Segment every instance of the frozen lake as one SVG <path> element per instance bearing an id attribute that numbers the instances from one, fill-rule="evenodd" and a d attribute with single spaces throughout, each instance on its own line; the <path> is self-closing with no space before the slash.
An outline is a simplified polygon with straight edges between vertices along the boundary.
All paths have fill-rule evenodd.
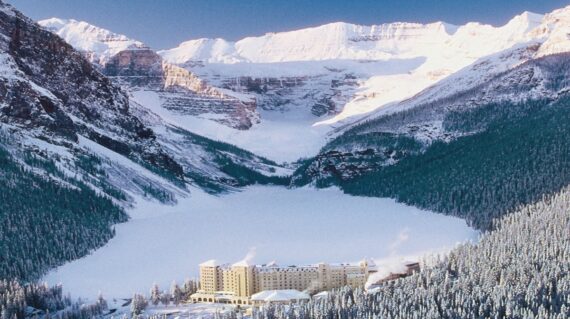
<path id="1" fill-rule="evenodd" d="M 116 226 L 117 235 L 107 245 L 86 257 L 67 264 L 49 273 L 44 280 L 51 284 L 63 283 L 64 289 L 74 297 L 95 298 L 100 290 L 106 298 L 129 297 L 135 292 L 147 293 L 153 283 L 157 283 L 166 290 L 174 279 L 180 283 L 186 278 L 198 277 L 198 264 L 211 258 L 226 262 L 235 262 L 242 259 L 250 251 L 255 250 L 255 263 L 266 263 L 274 260 L 283 265 L 323 262 L 355 262 L 367 257 L 378 260 L 420 256 L 428 252 L 447 250 L 463 240 L 476 240 L 478 233 L 467 226 L 464 220 L 424 211 L 387 199 L 347 196 L 337 189 L 316 190 L 307 188 L 290 190 L 285 188 L 254 186 L 240 192 L 218 197 L 205 194 L 194 189 L 191 197 L 181 200 L 177 206 L 166 206 L 145 202 L 130 212 L 133 220 Z"/>

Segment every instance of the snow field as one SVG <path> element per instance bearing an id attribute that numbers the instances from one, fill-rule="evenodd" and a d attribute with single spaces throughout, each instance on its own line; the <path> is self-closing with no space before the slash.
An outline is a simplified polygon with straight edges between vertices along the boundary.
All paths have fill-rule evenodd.
<path id="1" fill-rule="evenodd" d="M 384 261 L 407 259 L 435 251 L 444 251 L 465 240 L 475 240 L 479 234 L 465 225 L 463 220 L 423 211 L 385 199 L 357 197 L 346 195 L 337 189 L 316 190 L 309 188 L 289 190 L 284 188 L 255 186 L 244 191 L 216 197 L 194 189 L 190 198 L 180 200 L 178 206 L 167 206 L 141 201 L 131 214 L 134 218 L 130 221 L 116 226 L 116 236 L 106 245 L 86 257 L 67 264 L 49 273 L 44 279 L 50 284 L 62 283 L 67 291 L 76 297 L 95 298 L 100 291 L 108 298 L 129 298 L 136 292 L 147 293 L 153 283 L 159 284 L 161 289 L 168 290 L 173 279 L 180 283 L 187 278 L 197 278 L 200 263 L 210 259 L 231 263 L 241 260 L 250 251 L 255 250 L 254 262 L 261 264 L 275 260 L 284 265 L 324 262 L 356 262 L 366 257 L 375 258 L 381 266 Z"/>

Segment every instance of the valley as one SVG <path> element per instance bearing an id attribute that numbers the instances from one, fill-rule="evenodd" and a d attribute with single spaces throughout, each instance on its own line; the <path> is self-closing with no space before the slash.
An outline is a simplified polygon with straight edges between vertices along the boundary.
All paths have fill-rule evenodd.
<path id="1" fill-rule="evenodd" d="M 268 263 L 274 260 L 285 265 L 324 262 L 356 262 L 366 257 L 375 259 L 379 265 L 401 262 L 406 259 L 417 259 L 429 253 L 443 252 L 464 241 L 477 241 L 478 233 L 467 226 L 463 220 L 423 211 L 386 199 L 364 198 L 345 195 L 337 189 L 318 190 L 305 188 L 290 190 L 278 187 L 251 186 L 239 192 L 216 197 L 194 189 L 190 196 L 171 208 L 142 200 L 129 213 L 132 219 L 115 227 L 116 235 L 107 245 L 88 256 L 58 268 L 42 279 L 51 284 L 62 283 L 67 291 L 78 297 L 94 299 L 100 290 L 107 298 L 128 298 L 136 292 L 146 292 L 154 282 L 167 291 L 173 279 L 181 284 L 188 278 L 198 278 L 198 264 L 210 259 L 224 259 L 232 262 L 242 260 L 250 251 L 254 252 L 253 262 Z"/>
<path id="2" fill-rule="evenodd" d="M 398 22 L 369 25 L 335 22 L 296 30 L 268 33 L 237 39 L 208 38 L 190 39 L 173 48 L 154 48 L 141 41 L 86 22 L 58 17 L 34 21 L 10 5 L 0 0 L 0 319 L 49 318 L 109 318 L 115 315 L 145 319 L 166 312 L 158 303 L 183 302 L 182 311 L 188 318 L 247 319 L 474 318 L 566 318 L 569 314 L 570 245 L 568 204 L 570 175 L 570 5 L 541 15 L 526 11 L 497 26 L 476 22 L 455 25 L 441 21 L 424 23 Z M 309 298 L 257 304 L 247 311 L 223 309 L 189 296 L 204 289 L 195 280 L 181 301 L 179 290 L 168 291 L 173 281 L 182 284 L 187 278 L 197 279 L 200 264 L 207 260 L 237 261 L 247 271 L 264 264 L 288 266 L 303 275 L 302 264 L 331 263 L 357 263 L 365 257 L 379 267 L 358 280 L 345 273 L 326 274 L 336 284 Z M 226 295 L 251 298 L 241 285 L 252 287 L 256 277 L 230 271 L 211 262 L 215 274 L 207 279 L 209 296 Z M 410 261 L 422 270 L 400 275 L 391 271 Z"/>

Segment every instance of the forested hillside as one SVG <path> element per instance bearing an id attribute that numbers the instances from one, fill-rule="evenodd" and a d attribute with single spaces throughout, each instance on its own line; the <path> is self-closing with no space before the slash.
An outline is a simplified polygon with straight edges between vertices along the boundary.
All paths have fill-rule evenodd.
<path id="1" fill-rule="evenodd" d="M 179 197 L 189 196 L 189 183 L 212 193 L 218 193 L 257 183 L 285 184 L 289 181 L 276 175 L 281 166 L 233 146 L 208 139 L 169 125 L 159 116 L 147 110 L 142 110 L 121 87 L 102 74 L 80 53 L 58 36 L 44 29 L 11 6 L 0 0 L 0 252 L 0 279 L 34 280 L 62 263 L 82 257 L 105 244 L 114 234 L 111 225 L 128 220 L 122 207 L 131 207 L 139 197 L 173 206 Z"/>
<path id="2" fill-rule="evenodd" d="M 425 153 L 404 158 L 395 165 L 384 166 L 375 171 L 339 183 L 346 192 L 357 195 L 389 197 L 420 207 L 465 218 L 477 228 L 488 229 L 494 217 L 499 217 L 522 204 L 529 204 L 548 194 L 558 191 L 570 183 L 570 131 L 570 99 L 563 98 L 551 104 L 547 101 L 529 101 L 518 104 L 491 104 L 471 112 L 451 113 L 444 122 L 446 126 L 461 128 L 479 125 L 481 117 L 495 117 L 482 133 L 466 136 L 448 143 L 439 141 L 430 146 Z"/>
<path id="3" fill-rule="evenodd" d="M 472 318 L 542 318 L 562 319 L 570 317 L 570 192 L 567 187 L 561 192 L 526 207 L 497 221 L 494 231 L 485 234 L 477 244 L 465 244 L 451 251 L 449 255 L 440 258 L 433 267 L 424 267 L 422 271 L 406 278 L 389 282 L 369 293 L 358 290 L 344 289 L 334 292 L 325 298 L 312 301 L 293 309 L 282 306 L 271 306 L 254 310 L 253 319 L 272 318 L 335 319 L 378 318 L 389 319 Z"/>
<path id="4" fill-rule="evenodd" d="M 313 183 L 321 188 L 336 184 L 349 194 L 392 198 L 411 205 L 463 218 L 476 228 L 485 230 L 490 228 L 494 218 L 502 216 L 520 205 L 533 203 L 546 194 L 552 194 L 570 183 L 570 145 L 569 141 L 570 99 L 568 95 L 567 66 L 570 58 L 566 53 L 537 59 L 496 77 L 490 82 L 450 96 L 365 122 L 350 129 L 326 145 L 318 156 L 303 163 L 293 177 L 294 186 Z M 540 92 L 540 96 L 522 99 L 529 91 Z M 495 93 L 509 97 L 492 100 Z"/>
<path id="5" fill-rule="evenodd" d="M 0 229 L 0 279 L 35 280 L 46 271 L 67 261 L 76 259 L 105 244 L 115 234 L 111 225 L 128 220 L 122 208 L 113 203 L 109 198 L 98 194 L 87 186 L 60 173 L 53 162 L 27 154 L 25 158 L 25 166 L 15 160 L 0 143 Z"/>

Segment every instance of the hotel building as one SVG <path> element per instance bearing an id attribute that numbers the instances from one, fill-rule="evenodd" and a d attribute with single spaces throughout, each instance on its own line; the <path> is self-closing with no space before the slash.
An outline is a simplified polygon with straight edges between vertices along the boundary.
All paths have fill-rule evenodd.
<path id="1" fill-rule="evenodd" d="M 322 263 L 304 266 L 280 266 L 275 264 L 261 265 L 252 265 L 246 262 L 239 262 L 232 265 L 226 264 L 220 264 L 212 260 L 200 264 L 200 289 L 190 297 L 193 302 L 215 302 L 237 304 L 250 304 L 250 297 L 254 294 L 262 291 L 275 290 L 293 290 L 315 292 L 337 288 L 349 285 L 355 287 L 365 286 L 369 273 L 376 271 L 375 266 L 371 261 L 362 260 L 359 264 L 330 264 Z"/>

